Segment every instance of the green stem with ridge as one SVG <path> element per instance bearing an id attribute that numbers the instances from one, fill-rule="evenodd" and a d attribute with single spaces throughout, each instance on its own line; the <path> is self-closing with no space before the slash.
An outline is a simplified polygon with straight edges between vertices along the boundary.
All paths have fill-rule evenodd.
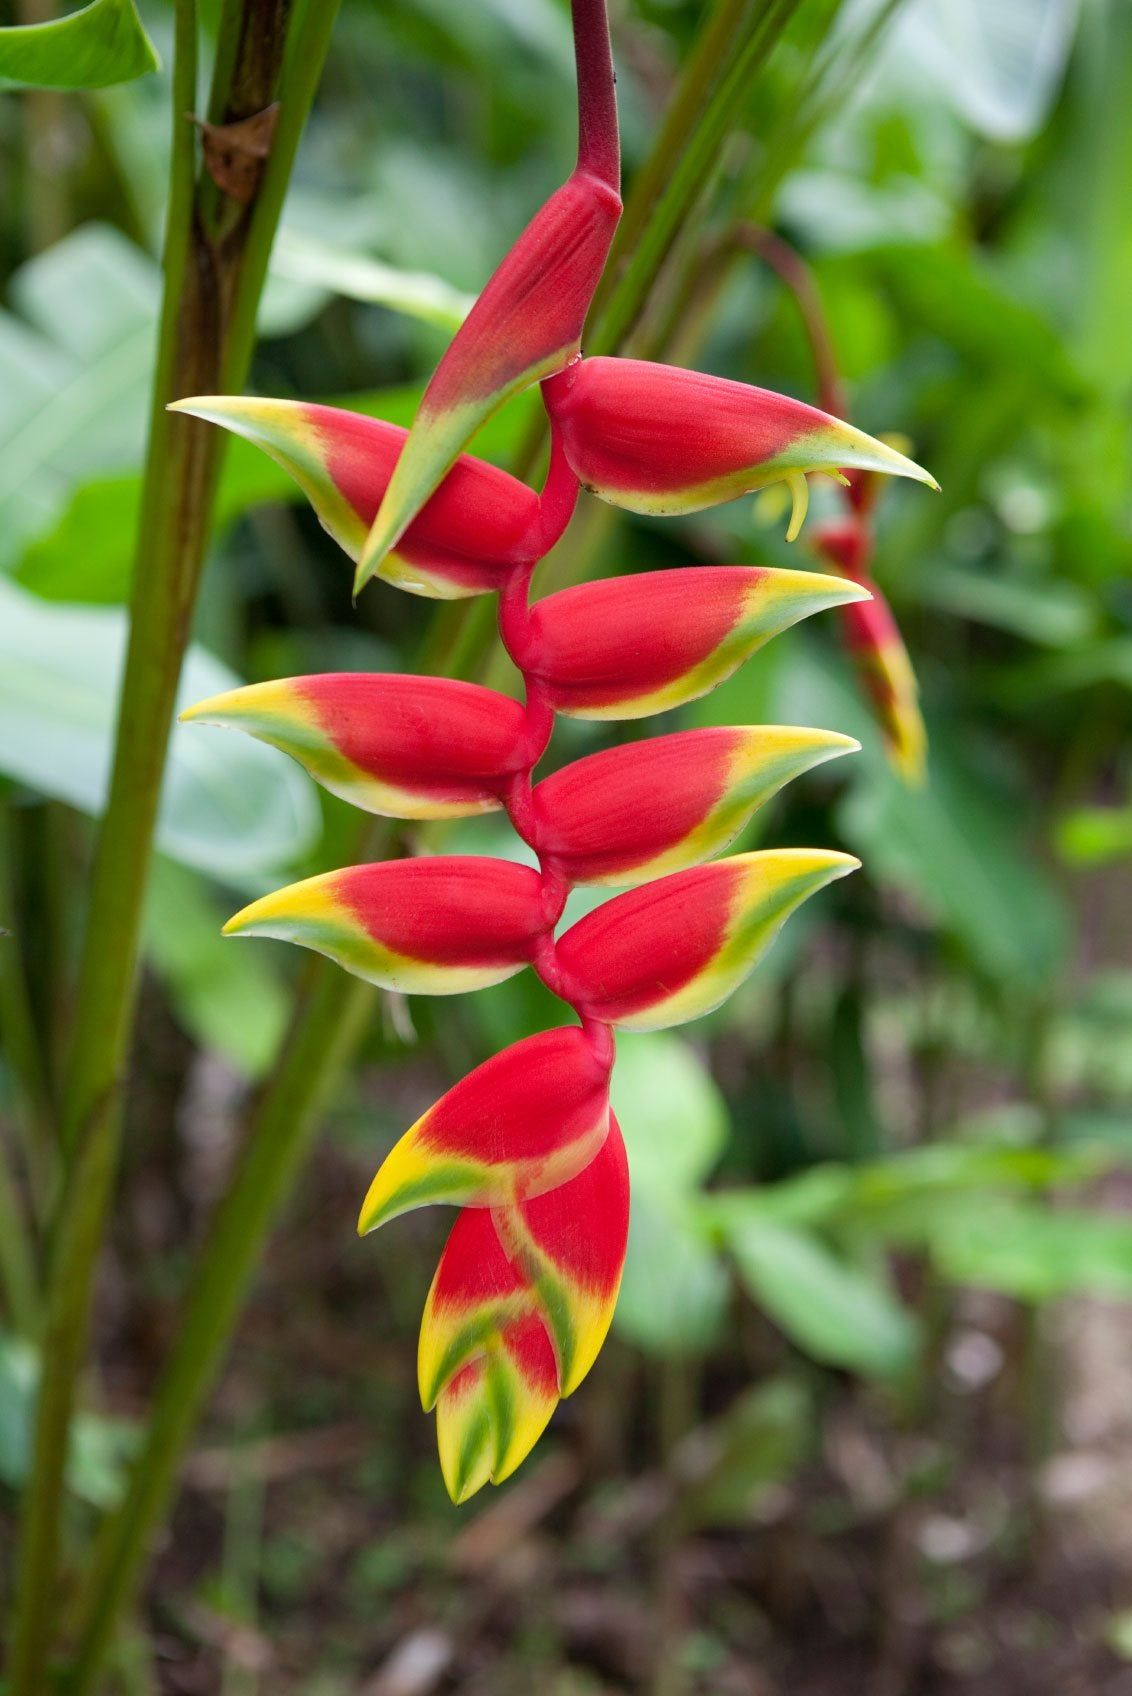
<path id="1" fill-rule="evenodd" d="M 47 1292 L 45 1336 L 31 1475 L 24 1503 L 19 1585 L 9 1673 L 11 1696 L 42 1696 L 54 1621 L 65 1461 L 76 1386 L 85 1352 L 94 1273 L 111 1197 L 121 1134 L 121 1094 L 134 1008 L 142 911 L 175 694 L 203 562 L 222 451 L 222 437 L 194 419 L 166 412 L 166 403 L 187 393 L 239 389 L 244 383 L 254 342 L 255 315 L 286 186 L 336 13 L 336 0 L 306 0 L 281 61 L 290 0 L 247 0 L 225 9 L 211 109 L 228 123 L 252 115 L 279 98 L 279 119 L 262 179 L 250 203 L 228 202 L 205 172 L 197 173 L 195 137 L 186 117 L 196 101 L 197 20 L 194 0 L 177 0 L 172 103 L 173 146 L 163 271 L 165 281 L 127 650 L 109 798 L 97 844 L 79 980 L 75 1033 L 62 1101 L 61 1130 L 69 1165 L 56 1221 Z"/>
<path id="2" fill-rule="evenodd" d="M 283 1047 L 283 1061 L 259 1103 L 231 1185 L 218 1210 L 207 1245 L 200 1256 L 148 1422 L 143 1449 L 135 1463 L 124 1500 L 104 1526 L 80 1603 L 78 1653 L 68 1696 L 89 1696 L 103 1671 L 121 1613 L 133 1595 L 155 1527 L 167 1507 L 181 1461 L 214 1381 L 258 1265 L 261 1249 L 280 1206 L 291 1191 L 337 1079 L 354 1054 L 377 994 L 372 987 L 323 960 L 310 962 L 297 1010 Z"/>

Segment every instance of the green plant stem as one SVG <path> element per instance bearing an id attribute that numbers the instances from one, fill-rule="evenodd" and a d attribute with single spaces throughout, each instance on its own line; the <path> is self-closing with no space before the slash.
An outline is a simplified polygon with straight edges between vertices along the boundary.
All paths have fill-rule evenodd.
<path id="1" fill-rule="evenodd" d="M 709 96 L 698 122 L 665 162 L 664 185 L 631 256 L 602 311 L 590 343 L 589 352 L 604 353 L 624 344 L 640 317 L 652 287 L 689 212 L 719 164 L 722 143 L 736 121 L 755 78 L 798 7 L 799 0 L 768 0 L 755 17 L 746 21 L 738 38 L 731 42 L 732 60 Z"/>
<path id="2" fill-rule="evenodd" d="M 622 273 L 627 256 L 631 254 L 708 101 L 728 55 L 733 52 L 742 29 L 753 10 L 754 0 L 717 0 L 699 32 L 647 160 L 633 178 L 604 277 L 594 297 L 590 320 L 599 321 Z"/>
<path id="3" fill-rule="evenodd" d="M 52 1627 L 66 1451 L 77 1377 L 84 1353 L 94 1269 L 105 1223 L 120 1143 L 121 1090 L 133 1013 L 142 910 L 170 724 L 207 538 L 221 455 L 222 434 L 165 407 L 184 394 L 242 388 L 254 340 L 255 314 L 290 169 L 324 57 L 336 9 L 335 0 L 309 0 L 293 32 L 281 84 L 280 61 L 289 0 L 244 0 L 234 52 L 222 42 L 211 108 L 233 119 L 261 110 L 279 91 L 280 118 L 263 178 L 251 205 L 223 206 L 209 177 L 197 179 L 194 136 L 184 116 L 195 104 L 197 21 L 194 0 L 178 0 L 172 106 L 173 144 L 164 268 L 165 284 L 126 660 L 109 801 L 97 845 L 80 973 L 74 1041 L 62 1104 L 62 1133 L 70 1164 L 58 1215 L 49 1281 L 43 1372 L 38 1400 L 32 1473 L 25 1500 L 20 1575 L 10 1677 L 12 1696 L 41 1696 Z"/>
<path id="4" fill-rule="evenodd" d="M 0 800 L 0 930 L 10 934 L 0 936 L 0 1036 L 13 1087 L 17 1124 L 21 1134 L 23 1159 L 28 1185 L 37 1207 L 45 1204 L 53 1179 L 55 1149 L 54 1128 L 44 1051 L 37 1034 L 31 994 L 16 924 L 16 852 L 11 810 L 5 798 Z"/>
<path id="5" fill-rule="evenodd" d="M 10 1172 L 6 1148 L 0 1143 L 0 1278 L 7 1315 L 13 1330 L 31 1337 L 37 1328 L 39 1302 L 37 1270 L 31 1235 L 19 1192 Z"/>
<path id="6" fill-rule="evenodd" d="M 85 1696 L 96 1688 L 122 1608 L 133 1594 L 154 1526 L 167 1506 L 181 1460 L 223 1358 L 224 1352 L 254 1275 L 260 1251 L 274 1217 L 293 1185 L 334 1084 L 356 1047 L 377 992 L 325 961 L 313 961 L 307 971 L 306 988 L 283 1049 L 284 1059 L 259 1104 L 235 1178 L 220 1207 L 189 1291 L 172 1354 L 163 1374 L 147 1428 L 144 1449 L 135 1464 L 125 1501 L 104 1526 L 88 1583 L 80 1603 L 80 1636 L 70 1696 Z"/>

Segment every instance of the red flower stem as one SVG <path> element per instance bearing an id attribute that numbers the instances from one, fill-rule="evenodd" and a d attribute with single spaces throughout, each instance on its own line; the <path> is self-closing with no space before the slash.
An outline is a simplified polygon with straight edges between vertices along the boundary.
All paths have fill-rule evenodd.
<path id="1" fill-rule="evenodd" d="M 567 462 L 558 426 L 552 422 L 550 459 L 540 498 L 540 511 L 520 550 L 527 555 L 511 571 L 499 596 L 498 623 L 502 644 L 523 677 L 526 699 L 527 728 L 523 767 L 512 775 L 500 797 L 513 829 L 536 854 L 541 880 L 542 909 L 545 928 L 534 941 L 531 964 L 542 982 L 577 1013 L 589 1046 L 605 1062 L 612 1064 L 613 1036 L 610 1026 L 590 1017 L 558 960 L 554 935 L 572 885 L 541 847 L 532 794 L 532 773 L 547 749 L 555 716 L 536 673 L 536 653 L 531 631 L 530 592 L 535 566 L 560 541 L 573 513 L 581 485 Z"/>
<path id="2" fill-rule="evenodd" d="M 617 192 L 620 188 L 620 156 L 614 73 L 605 0 L 572 0 L 572 10 L 578 93 L 578 169 L 589 173 Z"/>

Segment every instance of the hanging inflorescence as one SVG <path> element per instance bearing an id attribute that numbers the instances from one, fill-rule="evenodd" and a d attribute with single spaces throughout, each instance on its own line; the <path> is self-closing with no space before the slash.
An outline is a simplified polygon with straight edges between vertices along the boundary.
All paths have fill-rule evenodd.
<path id="1" fill-rule="evenodd" d="M 247 906 L 225 930 L 286 938 L 322 952 L 371 982 L 405 993 L 453 994 L 497 983 L 529 966 L 578 1020 L 511 1045 L 458 1083 L 404 1134 L 379 1169 L 360 1213 L 363 1233 L 428 1202 L 460 1206 L 426 1303 L 419 1355 L 421 1400 L 436 1410 L 442 1470 L 454 1500 L 510 1475 L 593 1363 L 610 1323 L 625 1254 L 630 1196 L 625 1150 L 608 1098 L 616 1029 L 662 1029 L 712 1010 L 744 979 L 794 907 L 857 863 L 844 853 L 798 848 L 745 853 L 711 863 L 767 798 L 800 772 L 857 746 L 836 732 L 775 726 L 700 729 L 597 752 L 534 782 L 557 716 L 633 720 L 705 695 L 773 635 L 819 609 L 867 599 L 867 591 L 841 577 L 739 566 L 692 567 L 591 583 L 530 601 L 534 569 L 565 532 L 581 487 L 630 510 L 659 514 L 691 511 L 785 478 L 804 511 L 806 472 L 852 468 L 929 478 L 908 460 L 824 412 L 738 383 L 644 362 L 579 356 L 580 331 L 620 213 L 616 119 L 604 0 L 574 0 L 580 119 L 579 165 L 498 269 L 436 370 L 411 431 L 335 409 L 281 401 L 208 397 L 179 404 L 259 443 L 299 481 L 328 531 L 358 563 L 358 587 L 372 575 L 434 599 L 498 592 L 500 637 L 525 682 L 525 704 L 477 685 L 430 677 L 338 673 L 255 685 L 201 704 L 184 716 L 240 728 L 287 751 L 332 792 L 369 811 L 403 819 L 448 819 L 503 808 L 537 867 L 481 856 L 439 856 L 348 867 L 288 887 Z M 541 381 L 552 446 L 542 493 L 460 451 L 489 412 L 532 381 Z M 559 934 L 566 899 L 576 885 L 617 885 L 627 889 Z"/>

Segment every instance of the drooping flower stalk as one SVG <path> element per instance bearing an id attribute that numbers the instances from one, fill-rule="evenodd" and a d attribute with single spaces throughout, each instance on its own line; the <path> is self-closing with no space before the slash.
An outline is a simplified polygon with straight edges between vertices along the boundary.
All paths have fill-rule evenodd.
<path id="1" fill-rule="evenodd" d="M 923 782 L 927 756 L 927 737 L 919 702 L 919 690 L 911 659 L 888 601 L 871 576 L 875 543 L 874 512 L 880 489 L 875 467 L 859 464 L 849 471 L 842 488 L 843 515 L 813 528 L 812 545 L 820 560 L 868 589 L 872 600 L 843 608 L 841 614 L 845 645 L 871 702 L 891 761 L 908 784 Z M 846 418 L 849 407 L 831 334 L 813 274 L 799 253 L 778 235 L 751 225 L 740 225 L 737 239 L 772 267 L 793 297 L 801 318 L 817 374 L 820 405 L 831 414 Z"/>
<path id="2" fill-rule="evenodd" d="M 446 679 L 338 674 L 251 686 L 200 704 L 184 717 L 245 730 L 288 752 L 329 789 L 369 811 L 425 820 L 502 809 L 534 858 L 534 868 L 488 857 L 447 856 L 342 868 L 262 897 L 229 920 L 227 933 L 278 936 L 324 953 L 373 984 L 419 993 L 459 994 L 531 968 L 578 1020 L 518 1042 L 474 1069 L 408 1129 L 379 1168 L 360 1211 L 362 1233 L 430 1202 L 460 1207 L 425 1307 L 419 1358 L 422 1401 L 436 1408 L 442 1473 L 455 1501 L 511 1473 L 594 1362 L 612 1317 L 627 1241 L 629 1190 L 623 1143 L 608 1103 L 617 1029 L 662 1029 L 711 1011 L 746 977 L 797 905 L 858 862 L 832 849 L 770 849 L 713 862 L 761 804 L 794 776 L 857 745 L 833 732 L 769 725 L 673 734 L 583 758 L 535 783 L 558 714 L 600 720 L 641 718 L 704 695 L 769 639 L 815 611 L 867 602 L 869 592 L 846 577 L 728 565 L 638 574 L 530 599 L 535 568 L 563 535 L 583 485 L 612 503 L 655 514 L 688 512 L 785 479 L 801 519 L 808 472 L 889 472 L 932 481 L 917 465 L 826 413 L 745 385 L 642 362 L 582 359 L 575 344 L 596 279 L 592 220 L 616 198 L 616 137 L 604 10 L 599 0 L 575 0 L 581 142 L 573 186 L 592 201 L 565 259 L 542 212 L 501 267 L 442 362 L 408 434 L 331 409 L 222 397 L 188 399 L 179 406 L 257 441 L 293 474 L 344 551 L 402 588 L 438 599 L 497 590 L 500 638 L 524 680 L 524 702 Z M 538 375 L 551 427 L 551 457 L 540 495 L 460 451 L 485 411 Z M 585 884 L 632 886 L 559 934 L 570 889 Z M 571 336 L 556 313 L 568 295 Z"/>

